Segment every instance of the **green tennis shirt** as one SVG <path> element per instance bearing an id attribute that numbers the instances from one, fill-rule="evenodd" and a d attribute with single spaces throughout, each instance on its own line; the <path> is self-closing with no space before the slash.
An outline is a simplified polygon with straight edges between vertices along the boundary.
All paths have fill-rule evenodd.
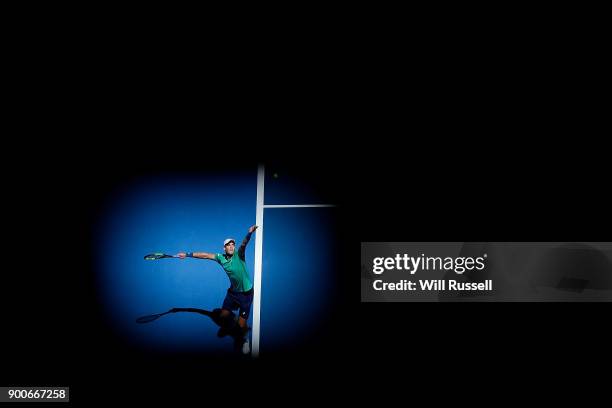
<path id="1" fill-rule="evenodd" d="M 222 266 L 228 277 L 230 279 L 232 290 L 239 292 L 246 292 L 252 289 L 253 285 L 249 276 L 244 258 L 235 253 L 232 257 L 226 258 L 224 254 L 218 253 L 215 256 L 215 260 Z"/>

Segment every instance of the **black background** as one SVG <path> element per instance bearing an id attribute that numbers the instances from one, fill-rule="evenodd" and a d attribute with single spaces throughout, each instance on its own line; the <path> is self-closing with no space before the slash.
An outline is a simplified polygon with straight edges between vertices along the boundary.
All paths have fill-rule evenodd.
<path id="1" fill-rule="evenodd" d="M 110 401 L 118 397 L 153 401 L 168 398 L 245 403 L 280 400 L 318 401 L 327 390 L 337 397 L 357 396 L 367 403 L 452 385 L 465 394 L 513 384 L 522 390 L 541 384 L 541 377 L 555 378 L 560 386 L 609 357 L 607 323 L 610 310 L 607 304 L 361 304 L 359 297 L 359 253 L 361 241 L 610 241 L 609 154 L 598 137 L 597 106 L 585 95 L 560 89 L 556 81 L 540 82 L 528 72 L 521 78 L 495 71 L 495 63 L 486 71 L 458 70 L 450 77 L 440 61 L 407 72 L 399 62 L 389 62 L 390 69 L 373 75 L 367 83 L 344 66 L 308 64 L 295 55 L 274 71 L 217 61 L 204 80 L 193 80 L 212 64 L 196 58 L 183 62 L 184 50 L 177 49 L 171 64 L 161 62 L 144 49 L 133 55 L 128 46 L 119 59 L 84 59 L 74 76 L 81 85 L 68 92 L 57 82 L 43 79 L 38 86 L 42 111 L 26 115 L 20 136 L 7 143 L 3 165 L 5 184 L 5 260 L 2 303 L 4 313 L 2 383 L 8 385 L 70 385 L 73 402 Z M 242 144 L 244 163 L 281 162 L 304 169 L 322 190 L 333 191 L 340 206 L 338 256 L 343 258 L 336 310 L 330 311 L 331 325 L 318 343 L 300 353 L 240 363 L 203 356 L 160 356 L 129 348 L 114 337 L 100 315 L 92 281 L 92 257 L 100 256 L 91 245 L 91 224 L 107 191 L 128 178 L 158 170 L 208 170 L 220 163 L 208 152 L 229 142 Z M 498 375 L 521 372 L 514 381 L 495 382 Z M 176 65 L 190 69 L 171 70 Z"/>

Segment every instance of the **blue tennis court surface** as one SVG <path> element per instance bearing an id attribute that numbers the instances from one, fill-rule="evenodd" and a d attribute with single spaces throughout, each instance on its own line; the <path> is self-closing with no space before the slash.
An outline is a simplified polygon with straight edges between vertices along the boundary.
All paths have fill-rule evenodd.
<path id="1" fill-rule="evenodd" d="M 175 254 L 182 251 L 223 252 L 223 240 L 228 237 L 235 238 L 238 246 L 256 218 L 257 168 L 248 171 L 211 174 L 166 174 L 137 179 L 125 184 L 109 198 L 105 210 L 99 220 L 96 253 L 106 254 L 98 260 L 97 285 L 102 306 L 109 323 L 124 341 L 146 350 L 178 352 L 234 353 L 232 338 L 217 338 L 218 324 L 208 315 L 222 304 L 229 282 L 221 266 L 212 261 L 195 259 L 164 259 L 145 262 L 143 255 L 153 252 Z M 261 294 L 260 340 L 262 353 L 303 347 L 309 337 L 314 335 L 333 298 L 333 283 L 335 278 L 334 235 L 334 208 L 274 208 L 265 210 Z M 295 204 L 310 199 L 320 203 L 313 186 L 300 190 L 293 185 L 304 178 L 293 179 L 278 170 L 276 174 L 267 175 L 266 204 Z M 173 308 L 193 308 L 199 311 L 183 311 L 165 315 L 149 323 L 139 324 L 136 319 L 143 316 L 165 312 Z M 253 278 L 256 231 L 246 251 L 246 260 L 249 273 Z M 253 325 L 253 309 L 248 325 Z"/>
<path id="2" fill-rule="evenodd" d="M 332 311 L 337 273 L 336 266 L 338 261 L 335 255 L 338 251 L 333 226 L 336 208 L 275 208 L 266 210 L 262 283 L 261 338 L 261 353 L 265 354 L 267 350 L 299 349 L 306 346 L 309 341 L 316 336 L 322 322 L 326 321 Z"/>

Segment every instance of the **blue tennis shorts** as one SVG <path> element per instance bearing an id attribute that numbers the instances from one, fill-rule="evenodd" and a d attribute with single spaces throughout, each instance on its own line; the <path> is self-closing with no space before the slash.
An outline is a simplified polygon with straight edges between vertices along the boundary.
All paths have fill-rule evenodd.
<path id="1" fill-rule="evenodd" d="M 246 292 L 239 292 L 233 291 L 231 288 L 227 290 L 226 298 L 224 299 L 222 308 L 228 310 L 233 311 L 239 309 L 240 317 L 247 319 L 249 318 L 252 303 L 253 301 L 253 289 Z"/>

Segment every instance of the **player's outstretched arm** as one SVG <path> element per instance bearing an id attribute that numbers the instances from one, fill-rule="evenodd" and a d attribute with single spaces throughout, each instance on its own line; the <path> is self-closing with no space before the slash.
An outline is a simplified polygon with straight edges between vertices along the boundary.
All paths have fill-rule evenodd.
<path id="1" fill-rule="evenodd" d="M 183 259 L 187 257 L 191 257 L 201 259 L 207 259 L 214 260 L 215 258 L 215 254 L 208 253 L 204 252 L 200 252 L 186 253 L 182 252 L 177 254 L 179 258 Z"/>
<path id="2" fill-rule="evenodd" d="M 238 250 L 239 257 L 244 260 L 246 247 L 247 246 L 250 240 L 252 234 L 258 227 L 257 225 L 253 225 L 248 229 L 248 233 L 247 234 L 243 240 Z"/>

